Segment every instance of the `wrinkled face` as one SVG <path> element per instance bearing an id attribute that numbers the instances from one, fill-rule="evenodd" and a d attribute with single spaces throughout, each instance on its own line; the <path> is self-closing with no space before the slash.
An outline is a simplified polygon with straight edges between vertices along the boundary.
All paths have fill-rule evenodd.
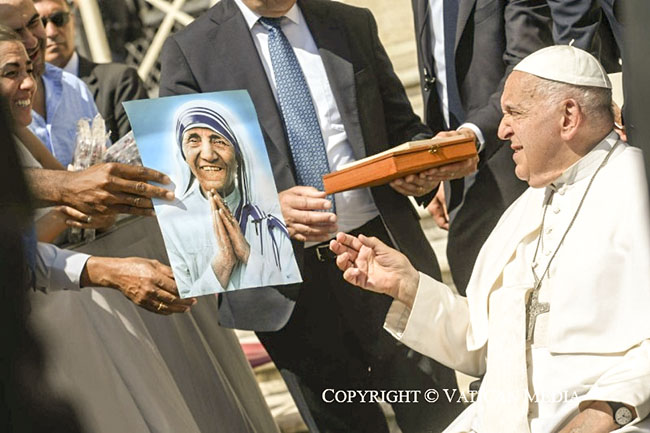
<path id="1" fill-rule="evenodd" d="M 35 74 L 38 78 L 43 74 L 45 66 L 45 62 L 44 58 L 46 35 L 38 13 L 31 0 L 0 0 L 0 23 L 13 29 L 20 35 L 28 55 L 32 62 Z"/>
<path id="2" fill-rule="evenodd" d="M 499 126 L 498 134 L 501 140 L 511 140 L 511 147 L 514 151 L 513 158 L 516 165 L 515 173 L 518 178 L 527 182 L 533 187 L 539 187 L 547 185 L 562 173 L 562 169 L 558 171 L 560 152 L 560 133 L 561 117 L 559 107 L 552 107 L 542 98 L 534 96 L 534 87 L 528 74 L 515 70 L 507 79 L 501 101 L 501 105 L 503 112 L 503 118 Z"/>
<path id="3" fill-rule="evenodd" d="M 12 116 L 17 125 L 25 127 L 29 125 L 32 119 L 31 112 L 33 96 L 36 90 L 36 83 L 33 74 L 33 68 L 30 60 L 22 43 L 15 41 L 4 41 L 0 43 L 0 94 L 9 104 Z"/>
<path id="4" fill-rule="evenodd" d="M 262 16 L 267 17 L 281 17 L 295 4 L 297 0 L 242 0 L 243 2 L 248 8 Z"/>
<path id="5" fill-rule="evenodd" d="M 35 6 L 42 19 L 46 19 L 45 32 L 47 37 L 46 41 L 45 60 L 50 63 L 62 68 L 67 64 L 75 50 L 75 40 L 74 17 L 64 0 L 45 0 L 35 3 Z"/>
<path id="6" fill-rule="evenodd" d="M 221 135 L 207 128 L 198 127 L 185 131 L 183 135 L 182 147 L 185 159 L 192 173 L 198 181 L 204 193 L 212 189 L 216 189 L 218 193 L 224 197 L 232 192 L 235 186 L 235 178 L 237 170 L 237 164 L 235 150 L 233 144 Z"/>

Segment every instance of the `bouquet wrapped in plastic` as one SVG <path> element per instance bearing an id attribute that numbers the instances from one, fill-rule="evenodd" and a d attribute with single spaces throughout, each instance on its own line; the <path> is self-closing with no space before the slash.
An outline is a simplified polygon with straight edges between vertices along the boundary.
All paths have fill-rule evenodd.
<path id="1" fill-rule="evenodd" d="M 79 120 L 77 124 L 76 145 L 72 164 L 68 165 L 68 170 L 82 170 L 97 164 L 107 162 L 116 162 L 133 165 L 143 165 L 139 154 L 132 131 L 128 133 L 114 144 L 110 145 L 108 138 L 110 134 L 106 131 L 105 122 L 101 115 L 97 114 L 93 120 L 85 118 Z M 77 243 L 83 240 L 90 241 L 95 238 L 95 230 L 73 228 L 69 230 L 68 242 Z"/>

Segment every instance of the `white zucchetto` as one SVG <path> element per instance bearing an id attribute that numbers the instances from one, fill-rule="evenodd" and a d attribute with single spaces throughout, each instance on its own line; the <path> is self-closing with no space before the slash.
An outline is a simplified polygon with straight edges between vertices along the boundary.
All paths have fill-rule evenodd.
<path id="1" fill-rule="evenodd" d="M 612 86 L 605 70 L 596 58 L 584 50 L 567 45 L 557 45 L 541 49 L 529 55 L 513 68 L 514 70 L 528 73 L 544 79 L 575 85 L 607 88 L 611 90 Z"/>

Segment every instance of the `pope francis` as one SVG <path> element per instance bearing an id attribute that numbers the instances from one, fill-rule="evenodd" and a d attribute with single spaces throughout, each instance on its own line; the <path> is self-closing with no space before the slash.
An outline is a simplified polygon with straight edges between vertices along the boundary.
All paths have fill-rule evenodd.
<path id="1" fill-rule="evenodd" d="M 417 272 L 403 255 L 373 238 L 340 234 L 330 244 L 346 280 L 365 289 L 387 294 L 395 298 L 383 327 L 403 343 L 459 371 L 484 378 L 476 400 L 444 432 L 452 433 L 645 432 L 650 432 L 650 386 L 650 214 L 641 151 L 622 142 L 613 128 L 611 85 L 601 65 L 590 54 L 568 45 L 542 49 L 525 58 L 508 78 L 501 101 L 504 116 L 499 128 L 499 138 L 511 141 L 517 176 L 531 186 L 504 214 L 481 250 L 464 299 L 441 283 Z"/>

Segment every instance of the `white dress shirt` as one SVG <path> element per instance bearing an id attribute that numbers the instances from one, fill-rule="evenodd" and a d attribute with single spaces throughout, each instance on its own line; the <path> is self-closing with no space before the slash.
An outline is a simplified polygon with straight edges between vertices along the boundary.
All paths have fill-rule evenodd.
<path id="1" fill-rule="evenodd" d="M 76 51 L 74 51 L 70 59 L 66 65 L 62 68 L 65 71 L 78 77 L 79 75 L 79 57 Z"/>
<path id="2" fill-rule="evenodd" d="M 331 172 L 337 171 L 343 165 L 355 160 L 324 66 L 316 45 L 299 7 L 295 4 L 286 14 L 281 24 L 283 32 L 292 46 L 307 82 L 318 119 Z M 339 231 L 349 231 L 359 227 L 379 214 L 369 190 L 365 188 L 335 194 Z M 261 16 L 252 11 L 239 0 L 235 0 L 243 15 L 250 30 L 275 98 L 278 102 L 275 78 L 268 46 L 268 32 L 258 21 Z M 307 247 L 315 244 L 306 242 Z"/>

